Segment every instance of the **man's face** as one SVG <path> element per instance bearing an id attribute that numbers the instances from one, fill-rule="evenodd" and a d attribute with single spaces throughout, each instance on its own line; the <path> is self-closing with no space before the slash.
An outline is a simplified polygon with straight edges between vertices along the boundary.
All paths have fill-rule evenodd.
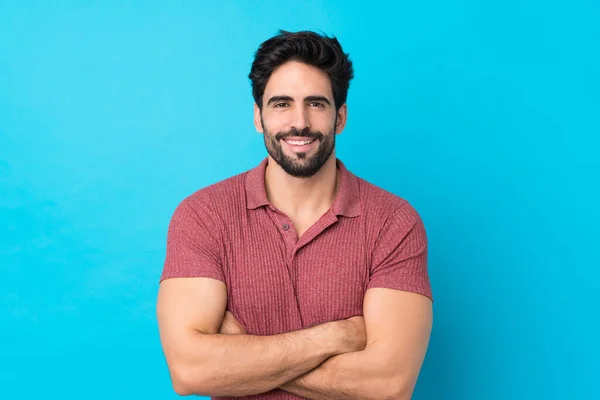
<path id="1" fill-rule="evenodd" d="M 327 74 L 315 67 L 302 63 L 293 61 L 282 65 L 275 70 L 268 81 L 264 91 L 262 113 L 255 104 L 255 125 L 258 131 L 264 134 L 265 145 L 270 156 L 289 174 L 296 177 L 310 177 L 317 173 L 332 155 L 335 145 L 335 135 L 343 129 L 346 117 L 346 106 L 344 105 L 336 112 L 330 80 Z"/>

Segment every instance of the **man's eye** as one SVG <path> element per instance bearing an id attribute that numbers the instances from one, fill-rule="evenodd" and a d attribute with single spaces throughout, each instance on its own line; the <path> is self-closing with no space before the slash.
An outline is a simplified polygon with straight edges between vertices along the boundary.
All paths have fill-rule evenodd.
<path id="1" fill-rule="evenodd" d="M 282 102 L 283 103 L 277 103 L 273 106 L 276 108 L 283 108 L 288 106 L 290 104 L 286 103 Z"/>
<path id="2" fill-rule="evenodd" d="M 321 107 L 321 108 L 325 106 L 322 103 L 318 102 L 310 102 L 309 105 L 315 107 Z"/>

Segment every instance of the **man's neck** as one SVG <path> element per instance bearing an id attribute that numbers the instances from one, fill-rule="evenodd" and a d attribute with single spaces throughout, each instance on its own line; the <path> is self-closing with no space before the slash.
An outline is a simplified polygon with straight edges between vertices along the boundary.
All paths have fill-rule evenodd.
<path id="1" fill-rule="evenodd" d="M 335 153 L 332 153 L 331 157 L 315 175 L 309 178 L 297 178 L 289 175 L 269 156 L 265 177 L 265 181 L 267 196 L 272 205 L 292 218 L 322 214 L 332 206 L 339 186 L 339 175 L 337 169 Z"/>

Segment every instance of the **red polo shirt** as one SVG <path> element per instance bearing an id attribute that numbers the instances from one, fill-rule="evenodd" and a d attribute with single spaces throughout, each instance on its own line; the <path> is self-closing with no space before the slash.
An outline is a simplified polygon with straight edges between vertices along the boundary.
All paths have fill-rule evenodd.
<path id="1" fill-rule="evenodd" d="M 268 201 L 265 186 L 265 173 L 267 157 L 257 167 L 202 189 L 185 198 L 174 211 L 168 232 L 166 257 L 161 280 L 176 277 L 208 277 L 224 281 L 228 290 L 227 307 L 251 335 L 272 335 L 309 327 L 322 323 L 363 314 L 363 299 L 367 290 L 376 287 L 415 292 L 432 298 L 427 269 L 427 240 L 424 226 L 417 212 L 407 201 L 352 174 L 338 158 L 337 165 L 341 178 L 337 195 L 331 208 L 299 238 L 290 219 Z M 279 389 L 248 399 L 299 399 Z"/>

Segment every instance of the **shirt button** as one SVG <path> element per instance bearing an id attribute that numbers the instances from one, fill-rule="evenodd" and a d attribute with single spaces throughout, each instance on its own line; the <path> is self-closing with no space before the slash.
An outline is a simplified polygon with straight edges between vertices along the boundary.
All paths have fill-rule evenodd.
<path id="1" fill-rule="evenodd" d="M 282 227 L 284 231 L 288 231 L 290 227 L 289 224 L 285 223 L 284 223 Z"/>

